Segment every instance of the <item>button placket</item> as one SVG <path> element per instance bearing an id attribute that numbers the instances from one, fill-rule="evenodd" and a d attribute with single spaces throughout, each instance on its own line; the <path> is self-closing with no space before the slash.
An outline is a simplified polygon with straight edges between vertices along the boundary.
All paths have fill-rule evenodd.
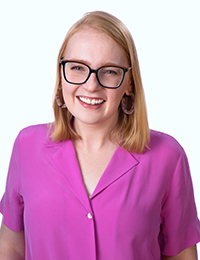
<path id="1" fill-rule="evenodd" d="M 92 213 L 88 213 L 87 215 L 88 219 L 92 219 L 93 218 L 91 214 Z"/>

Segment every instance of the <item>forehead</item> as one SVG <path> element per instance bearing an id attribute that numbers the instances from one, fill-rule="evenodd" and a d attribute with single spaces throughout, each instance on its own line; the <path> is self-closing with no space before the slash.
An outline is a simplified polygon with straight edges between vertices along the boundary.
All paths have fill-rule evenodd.
<path id="1" fill-rule="evenodd" d="M 64 53 L 64 58 L 67 59 L 84 60 L 91 64 L 98 63 L 107 63 L 111 62 L 122 65 L 127 66 L 128 62 L 124 49 L 113 39 L 105 33 L 99 30 L 92 28 L 82 28 L 72 36 L 69 40 Z"/>

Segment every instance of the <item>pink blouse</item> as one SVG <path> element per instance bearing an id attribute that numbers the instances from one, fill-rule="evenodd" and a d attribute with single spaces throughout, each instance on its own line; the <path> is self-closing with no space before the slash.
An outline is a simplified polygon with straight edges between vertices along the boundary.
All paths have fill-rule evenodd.
<path id="1" fill-rule="evenodd" d="M 83 182 L 72 140 L 54 143 L 49 140 L 46 124 L 29 127 L 21 131 L 15 142 L 11 158 L 5 193 L 1 201 L 0 208 L 3 215 L 3 221 L 5 225 L 14 231 L 25 230 L 26 248 L 26 260 L 111 260 L 144 260 L 161 260 L 161 254 L 168 255 L 175 255 L 200 241 L 200 224 L 197 216 L 190 173 L 187 159 L 184 151 L 180 145 L 171 137 L 162 133 L 151 131 L 150 149 L 142 154 L 130 153 L 118 147 L 90 199 L 88 197 Z"/>

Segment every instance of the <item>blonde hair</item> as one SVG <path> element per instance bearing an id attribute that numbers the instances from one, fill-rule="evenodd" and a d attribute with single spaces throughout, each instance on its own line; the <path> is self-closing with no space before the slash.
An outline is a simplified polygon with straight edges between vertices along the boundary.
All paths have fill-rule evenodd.
<path id="1" fill-rule="evenodd" d="M 80 137 L 73 128 L 72 123 L 73 117 L 67 108 L 61 108 L 57 105 L 56 98 L 56 94 L 61 83 L 61 69 L 59 61 L 62 59 L 68 43 L 71 37 L 84 26 L 88 26 L 92 28 L 97 29 L 107 34 L 119 44 L 124 50 L 132 68 L 131 73 L 134 97 L 135 106 L 134 113 L 130 115 L 125 114 L 122 110 L 121 103 L 119 107 L 119 116 L 117 124 L 112 132 L 110 133 L 113 140 L 117 140 L 118 144 L 127 151 L 132 151 L 138 153 L 142 153 L 148 146 L 150 135 L 147 116 L 146 106 L 140 71 L 135 44 L 129 31 L 119 19 L 108 13 L 99 11 L 87 13 L 71 27 L 66 36 L 60 50 L 57 61 L 57 75 L 53 105 L 55 120 L 51 134 L 52 141 L 56 142 L 69 139 L 74 140 Z M 62 93 L 60 93 L 60 99 L 63 101 Z M 127 107 L 131 106 L 127 100 Z"/>

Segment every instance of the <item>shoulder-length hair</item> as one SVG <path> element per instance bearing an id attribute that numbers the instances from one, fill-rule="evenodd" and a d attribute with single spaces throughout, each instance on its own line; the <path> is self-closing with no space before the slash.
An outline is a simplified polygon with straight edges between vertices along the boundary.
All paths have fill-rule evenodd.
<path id="1" fill-rule="evenodd" d="M 68 43 L 71 37 L 84 26 L 88 26 L 99 30 L 107 34 L 113 39 L 124 49 L 131 67 L 132 67 L 131 73 L 132 81 L 132 91 L 134 95 L 134 113 L 130 115 L 124 113 L 120 104 L 118 109 L 119 113 L 118 122 L 110 134 L 111 140 L 116 140 L 121 147 L 128 151 L 132 151 L 138 153 L 142 153 L 148 146 L 150 135 L 147 116 L 146 106 L 140 71 L 137 54 L 134 42 L 129 31 L 123 23 L 119 19 L 112 15 L 105 12 L 97 11 L 87 13 L 71 27 L 66 36 L 59 52 L 57 63 L 57 73 L 55 89 L 55 93 L 53 105 L 55 121 L 52 128 L 51 137 L 52 141 L 57 142 L 69 139 L 74 140 L 81 137 L 77 134 L 72 124 L 73 117 L 67 108 L 62 108 L 57 105 L 56 98 L 58 89 L 61 84 L 61 66 L 59 61 L 62 59 Z M 60 98 L 63 102 L 62 92 L 60 90 Z M 126 105 L 130 107 L 131 103 Z"/>

